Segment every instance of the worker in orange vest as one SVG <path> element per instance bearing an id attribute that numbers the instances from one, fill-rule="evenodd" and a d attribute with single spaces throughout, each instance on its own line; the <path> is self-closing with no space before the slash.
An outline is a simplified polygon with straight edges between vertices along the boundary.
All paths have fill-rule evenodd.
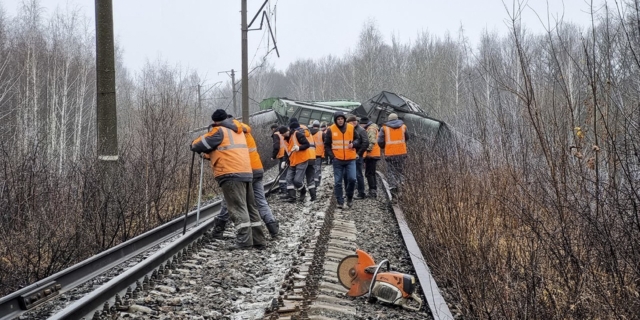
<path id="1" fill-rule="evenodd" d="M 234 119 L 232 115 L 228 115 L 228 118 L 232 120 L 236 125 L 243 128 L 243 132 L 245 136 L 249 150 L 251 166 L 253 173 L 252 188 L 254 192 L 255 204 L 262 220 L 265 224 L 272 238 L 277 237 L 279 230 L 279 224 L 273 215 L 268 203 L 265 195 L 263 181 L 264 169 L 258 153 L 256 143 L 251 133 L 251 127 Z M 226 224 L 229 220 L 229 216 L 226 201 L 222 200 L 220 212 L 214 220 L 212 234 L 213 238 L 221 239 L 225 230 Z"/>
<path id="2" fill-rule="evenodd" d="M 408 139 L 408 135 L 407 128 L 402 120 L 398 119 L 397 114 L 391 113 L 388 117 L 388 121 L 383 125 L 379 133 L 377 143 L 384 152 L 385 160 L 387 162 L 389 170 L 389 180 L 392 190 L 398 191 L 399 188 L 403 181 L 403 170 L 407 155 L 407 147 L 406 142 Z"/>
<path id="3" fill-rule="evenodd" d="M 215 177 L 221 189 L 232 220 L 236 227 L 236 243 L 228 249 L 249 249 L 253 247 L 257 249 L 263 249 L 266 245 L 265 236 L 262 229 L 262 222 L 255 204 L 254 193 L 251 184 L 253 177 L 249 152 L 246 139 L 241 127 L 237 126 L 231 119 L 227 119 L 226 111 L 218 109 L 212 114 L 213 125 L 210 131 L 194 140 L 191 144 L 191 151 L 208 154 Z"/>
<path id="4" fill-rule="evenodd" d="M 365 175 L 369 189 L 368 197 L 377 198 L 377 190 L 376 167 L 377 163 L 380 159 L 381 151 L 380 147 L 377 142 L 378 132 L 378 126 L 366 117 L 362 117 L 360 121 L 360 126 L 366 130 L 369 142 L 365 153 L 364 154 L 364 159 Z"/>
<path id="5" fill-rule="evenodd" d="M 304 183 L 305 175 L 308 183 L 313 180 L 313 174 L 309 178 L 309 173 L 314 171 L 307 170 L 309 163 L 309 153 L 308 149 L 310 144 L 305 135 L 304 129 L 302 129 L 297 121 L 291 123 L 288 131 L 285 127 L 280 127 L 279 131 L 284 137 L 287 144 L 287 149 L 289 165 L 289 169 L 287 173 L 287 189 L 289 197 L 287 201 L 292 203 L 296 202 L 298 190 L 300 193 L 300 201 L 304 202 L 307 189 Z M 309 185 L 310 195 L 313 191 L 312 197 L 315 198 L 315 184 L 312 189 Z"/>
<path id="6" fill-rule="evenodd" d="M 314 171 L 315 173 L 314 180 L 316 187 L 319 187 L 321 179 L 322 162 L 323 162 L 325 152 L 324 143 L 324 132 L 320 130 L 320 123 L 318 120 L 314 120 L 310 129 L 310 132 L 315 142 L 315 152 Z"/>
<path id="7" fill-rule="evenodd" d="M 365 184 L 363 172 L 364 154 L 366 151 L 369 144 L 368 136 L 365 129 L 359 126 L 357 118 L 355 115 L 347 115 L 347 122 L 354 126 L 354 133 L 358 136 L 359 144 L 358 146 L 355 146 L 357 155 L 356 162 L 356 186 L 357 194 L 353 199 L 361 200 L 366 198 L 365 189 Z"/>
<path id="8" fill-rule="evenodd" d="M 328 155 L 333 157 L 334 185 L 334 192 L 336 197 L 338 209 L 342 209 L 344 204 L 343 191 L 342 183 L 345 175 L 347 181 L 346 190 L 347 206 L 351 209 L 356 181 L 356 166 L 355 161 L 357 156 L 355 146 L 359 145 L 358 135 L 356 135 L 354 126 L 346 122 L 346 115 L 339 111 L 334 113 L 334 124 L 327 129 L 325 135 L 325 149 Z"/>
<path id="9" fill-rule="evenodd" d="M 272 160 L 278 159 L 279 173 L 280 177 L 278 183 L 279 183 L 280 191 L 283 195 L 287 195 L 286 172 L 284 172 L 286 167 L 286 144 L 283 136 L 278 132 L 279 124 L 272 124 L 271 126 L 273 145 L 273 149 L 271 157 L 271 161 Z"/>

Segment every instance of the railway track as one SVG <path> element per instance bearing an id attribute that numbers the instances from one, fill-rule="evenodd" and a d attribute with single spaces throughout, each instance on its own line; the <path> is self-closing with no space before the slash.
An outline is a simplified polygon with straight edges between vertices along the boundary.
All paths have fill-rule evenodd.
<path id="1" fill-rule="evenodd" d="M 224 241 L 211 239 L 208 235 L 211 219 L 192 229 L 183 237 L 178 237 L 172 242 L 55 314 L 49 319 L 265 319 L 276 320 L 314 319 L 318 320 L 376 318 L 429 319 L 453 319 L 403 217 L 400 208 L 383 198 L 355 201 L 352 209 L 336 210 L 332 194 L 333 178 L 324 178 L 316 202 L 303 205 L 282 203 L 270 199 L 271 206 L 281 223 L 281 229 L 286 236 L 273 240 L 265 251 L 253 251 L 240 254 L 221 251 Z M 421 293 L 425 306 L 418 312 L 395 307 L 368 303 L 366 298 L 350 298 L 343 295 L 347 290 L 339 284 L 336 278 L 336 267 L 341 258 L 354 252 L 356 248 L 363 248 L 378 260 L 389 259 L 395 271 L 417 275 L 421 286 Z M 113 267 L 127 258 L 107 263 L 106 253 L 87 260 Z M 218 211 L 216 202 L 202 211 L 201 216 L 210 217 Z M 1 320 L 15 318 L 23 312 L 4 313 L 0 311 Z M 38 285 L 49 283 L 47 279 L 4 298 L 0 302 Z M 94 271 L 78 278 L 75 283 L 82 282 L 100 272 Z M 324 168 L 325 177 L 331 173 L 330 168 Z M 228 239 L 233 239 L 232 233 L 227 233 Z M 152 230 L 149 236 L 160 231 Z M 387 198 L 392 197 L 387 188 Z M 116 247 L 109 251 L 123 250 Z M 35 316 L 24 319 L 39 319 Z M 169 239 L 154 235 L 158 239 Z M 60 291 L 68 290 L 64 285 Z"/>

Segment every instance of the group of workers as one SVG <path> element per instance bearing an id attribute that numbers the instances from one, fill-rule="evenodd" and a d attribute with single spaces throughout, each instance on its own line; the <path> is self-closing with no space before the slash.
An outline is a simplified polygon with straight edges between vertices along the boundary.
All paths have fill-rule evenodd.
<path id="1" fill-rule="evenodd" d="M 392 190 L 396 190 L 402 181 L 402 172 L 407 153 L 406 142 L 408 138 L 407 128 L 395 113 L 390 114 L 387 121 L 381 129 L 366 117 L 359 119 L 354 115 L 346 115 L 342 112 L 335 112 L 332 126 L 313 120 L 310 128 L 299 124 L 297 118 L 291 118 L 288 127 L 284 126 L 272 125 L 273 150 L 272 159 L 280 159 L 280 181 L 281 198 L 288 202 L 305 201 L 307 188 L 312 202 L 316 200 L 316 190 L 321 180 L 321 167 L 324 159 L 333 166 L 334 180 L 334 190 L 338 208 L 343 209 L 346 192 L 346 206 L 351 207 L 354 199 L 364 199 L 368 196 L 373 198 L 377 197 L 376 170 L 377 161 L 381 159 L 383 149 L 388 166 Z M 365 177 L 369 188 L 369 194 L 365 194 Z M 354 197 L 356 187 L 358 194 Z"/>
<path id="2" fill-rule="evenodd" d="M 311 201 L 316 201 L 316 192 L 321 180 L 321 168 L 323 163 L 332 164 L 334 174 L 334 190 L 339 210 L 344 207 L 343 187 L 346 191 L 346 205 L 351 208 L 356 186 L 358 193 L 355 199 L 366 199 L 364 177 L 369 187 L 369 197 L 376 197 L 376 165 L 383 152 L 388 165 L 392 186 L 396 191 L 402 180 L 402 171 L 407 152 L 406 142 L 408 138 L 406 127 L 396 114 L 390 114 L 381 129 L 365 117 L 358 120 L 356 116 L 337 112 L 333 116 L 334 123 L 329 126 L 316 120 L 309 127 L 300 124 L 296 118 L 290 118 L 288 126 L 272 125 L 273 151 L 272 160 L 279 159 L 281 199 L 293 203 L 297 201 L 305 202 L 307 190 Z M 262 179 L 264 171 L 250 127 L 246 124 L 234 119 L 223 110 L 218 108 L 212 115 L 212 123 L 208 132 L 191 142 L 191 150 L 200 154 L 210 162 L 216 180 L 223 193 L 222 209 L 213 224 L 213 237 L 222 238 L 228 220 L 232 219 L 236 229 L 236 242 L 227 249 L 265 249 L 266 237 L 262 228 L 263 221 L 272 237 L 277 237 L 280 227 L 267 202 Z"/>

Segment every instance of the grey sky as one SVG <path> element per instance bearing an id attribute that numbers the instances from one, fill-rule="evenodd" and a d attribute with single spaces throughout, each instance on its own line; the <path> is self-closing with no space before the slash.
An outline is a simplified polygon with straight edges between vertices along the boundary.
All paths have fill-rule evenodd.
<path id="1" fill-rule="evenodd" d="M 442 0 L 436 1 L 414 0 L 270 0 L 271 9 L 276 7 L 277 17 L 276 23 L 278 47 L 282 57 L 278 59 L 273 51 L 269 56 L 278 68 L 284 70 L 288 64 L 300 58 L 317 58 L 331 54 L 339 56 L 354 48 L 363 24 L 372 18 L 387 41 L 394 35 L 406 43 L 413 40 L 422 30 L 441 37 L 448 31 L 455 38 L 461 25 L 473 47 L 484 29 L 504 34 L 508 31 L 504 23 L 508 17 L 503 0 Z M 118 43 L 124 50 L 124 62 L 134 73 L 143 67 L 147 60 L 160 59 L 196 70 L 210 82 L 226 80 L 226 74 L 217 75 L 218 71 L 233 69 L 240 70 L 240 0 L 113 0 L 115 30 Z M 564 14 L 564 20 L 586 26 L 590 24 L 589 5 L 585 0 L 530 0 L 522 18 L 528 28 L 537 31 L 544 30 L 534 10 L 546 20 L 548 5 L 550 14 L 556 16 Z M 46 14 L 51 14 L 58 5 L 63 9 L 67 6 L 77 7 L 93 21 L 94 9 L 94 0 L 41 0 L 41 4 L 47 9 Z M 249 32 L 249 61 L 256 65 L 266 52 L 266 37 L 262 31 Z M 22 0 L 2 0 L 1 5 L 10 16 L 14 16 Z M 249 20 L 256 12 L 264 0 L 249 0 Z M 511 11 L 512 0 L 504 0 Z M 594 0 L 595 5 L 601 5 L 605 0 Z M 259 18 L 254 25 L 259 26 Z"/>

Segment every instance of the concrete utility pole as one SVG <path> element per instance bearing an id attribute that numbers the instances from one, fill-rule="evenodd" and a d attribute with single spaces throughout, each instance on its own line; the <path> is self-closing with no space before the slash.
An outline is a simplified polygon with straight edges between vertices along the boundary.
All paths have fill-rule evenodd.
<path id="1" fill-rule="evenodd" d="M 98 159 L 104 161 L 110 161 L 115 163 L 118 159 L 117 119 L 116 102 L 115 79 L 114 37 L 113 34 L 113 21 L 112 0 L 95 0 L 96 34 L 96 61 L 97 105 L 97 143 Z"/>
<path id="2" fill-rule="evenodd" d="M 241 18 L 242 24 L 241 28 L 242 32 L 242 87 L 242 118 L 243 122 L 249 124 L 249 102 L 248 69 L 248 47 L 247 6 L 247 0 L 241 0 Z"/>

